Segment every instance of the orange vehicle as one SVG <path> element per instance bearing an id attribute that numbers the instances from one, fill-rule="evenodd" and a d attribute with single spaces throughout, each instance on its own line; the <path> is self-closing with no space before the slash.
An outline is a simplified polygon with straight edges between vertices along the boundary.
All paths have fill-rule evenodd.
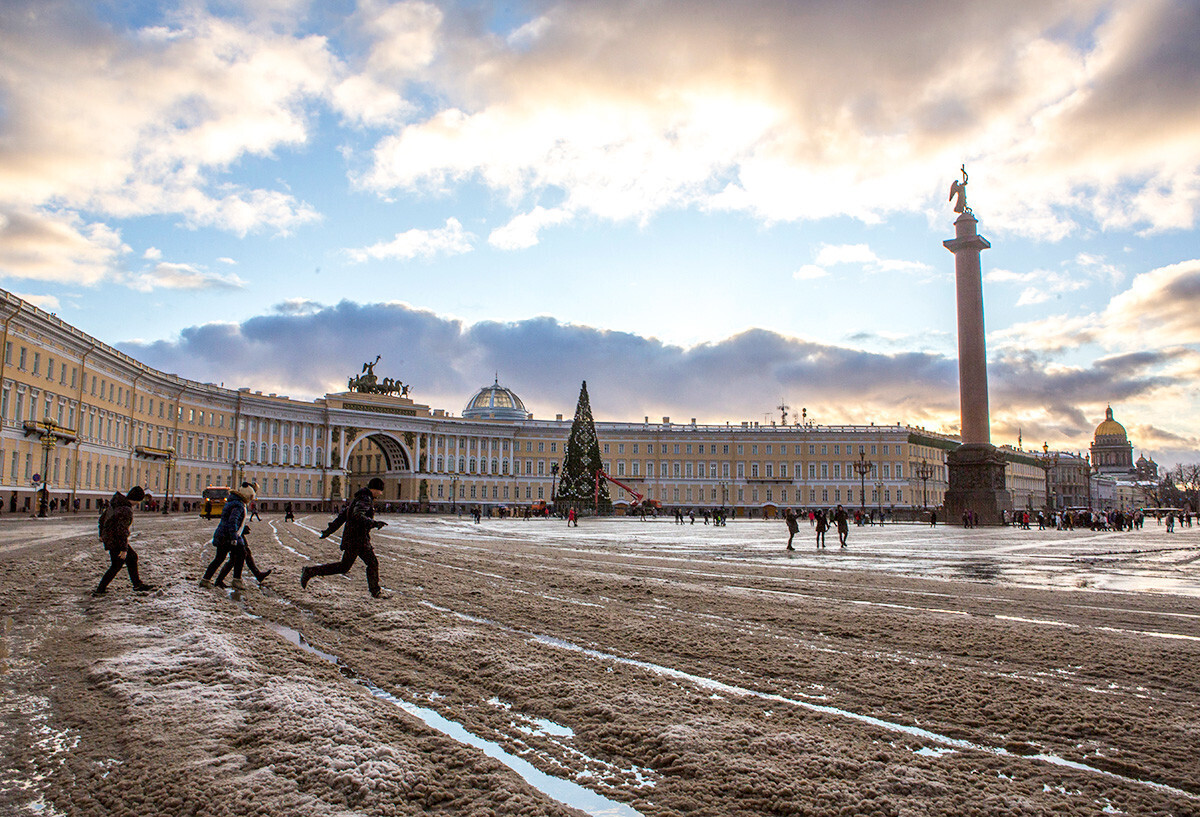
<path id="1" fill-rule="evenodd" d="M 203 490 L 201 496 L 203 504 L 201 509 L 200 516 L 206 518 L 220 517 L 230 491 L 229 487 L 209 486 Z"/>

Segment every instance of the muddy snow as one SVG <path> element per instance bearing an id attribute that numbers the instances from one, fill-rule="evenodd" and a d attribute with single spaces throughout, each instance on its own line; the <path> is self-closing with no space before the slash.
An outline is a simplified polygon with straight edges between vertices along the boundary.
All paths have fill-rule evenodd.
<path id="1" fill-rule="evenodd" d="M 851 529 L 849 548 L 817 551 L 805 526 L 788 554 L 783 523 L 734 521 L 724 528 L 659 520 L 584 520 L 578 529 L 548 521 L 394 517 L 374 537 L 388 599 L 370 598 L 363 567 L 298 586 L 301 566 L 339 558 L 337 542 L 316 537 L 328 517 L 268 518 L 251 526 L 256 562 L 275 571 L 260 588 L 248 574 L 244 592 L 199 588 L 213 523 L 181 515 L 138 515 L 133 540 L 150 593 L 134 593 L 122 573 L 102 598 L 89 595 L 108 563 L 91 518 L 0 520 L 0 813 L 56 815 L 768 815 L 1193 815 L 1200 805 L 1200 527 L 1125 533 L 938 529 L 905 525 Z"/>

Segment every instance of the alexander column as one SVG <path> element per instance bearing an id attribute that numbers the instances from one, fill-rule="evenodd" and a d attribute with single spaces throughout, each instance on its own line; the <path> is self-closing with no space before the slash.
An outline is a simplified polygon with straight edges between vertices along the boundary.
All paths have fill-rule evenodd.
<path id="1" fill-rule="evenodd" d="M 953 181 L 949 199 L 957 199 L 953 210 L 960 214 L 955 223 L 956 238 L 942 242 L 955 256 L 961 428 L 961 445 L 947 454 L 948 488 L 945 497 L 945 507 L 949 522 L 961 522 L 965 510 L 974 512 L 980 524 L 1000 525 L 1002 511 L 1011 511 L 1011 494 L 1006 490 L 1004 454 L 990 443 L 990 432 L 980 251 L 990 248 L 990 243 L 977 233 L 977 221 L 966 202 L 967 173 L 963 166 L 961 181 Z"/>

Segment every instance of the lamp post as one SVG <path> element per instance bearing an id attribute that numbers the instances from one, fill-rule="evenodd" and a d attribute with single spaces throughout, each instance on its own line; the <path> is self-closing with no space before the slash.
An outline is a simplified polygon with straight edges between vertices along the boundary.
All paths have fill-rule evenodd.
<path id="1" fill-rule="evenodd" d="M 858 461 L 852 463 L 853 468 L 860 478 L 860 512 L 865 512 L 865 477 L 871 470 L 873 464 L 865 460 L 865 447 L 860 446 L 860 456 Z"/>
<path id="2" fill-rule="evenodd" d="M 882 523 L 882 508 L 883 488 L 884 484 L 880 476 L 878 469 L 875 470 L 875 488 L 877 507 L 877 514 L 881 523 Z"/>
<path id="3" fill-rule="evenodd" d="M 55 447 L 57 440 L 55 436 L 48 431 L 43 433 L 40 441 L 44 452 L 44 463 L 42 471 L 42 485 L 39 493 L 38 518 L 44 518 L 48 515 L 49 505 L 49 453 Z M 47 420 L 46 424 L 51 424 L 52 421 Z"/>
<path id="4" fill-rule="evenodd" d="M 1051 498 L 1050 480 L 1049 475 L 1051 470 L 1057 466 L 1059 461 L 1059 454 L 1056 452 L 1051 454 L 1048 447 L 1048 442 L 1044 442 L 1043 447 L 1043 453 L 1034 455 L 1039 467 L 1043 469 L 1045 473 L 1045 511 L 1048 516 L 1052 509 Z"/>
<path id="5" fill-rule="evenodd" d="M 933 476 L 933 467 L 923 458 L 920 463 L 915 469 L 915 474 L 922 482 L 923 509 L 927 509 L 927 481 Z"/>
<path id="6" fill-rule="evenodd" d="M 234 487 L 239 487 L 244 480 L 244 471 L 246 463 L 244 460 L 239 460 L 235 462 L 236 468 L 236 483 Z"/>
<path id="7" fill-rule="evenodd" d="M 167 515 L 169 511 L 171 494 L 170 493 L 171 475 L 173 464 L 175 457 L 175 448 L 169 445 L 165 450 L 166 454 L 166 477 L 163 508 L 162 515 Z"/>

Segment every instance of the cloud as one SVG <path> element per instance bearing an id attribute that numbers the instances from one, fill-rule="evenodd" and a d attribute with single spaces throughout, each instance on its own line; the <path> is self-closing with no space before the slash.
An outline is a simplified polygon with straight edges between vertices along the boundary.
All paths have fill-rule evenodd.
<path id="1" fill-rule="evenodd" d="M 120 343 L 122 350 L 151 365 L 203 381 L 233 381 L 253 388 L 310 397 L 344 389 L 346 380 L 372 352 L 384 355 L 378 371 L 412 385 L 415 400 L 455 412 L 497 372 L 539 418 L 572 413 L 580 379 L 588 381 L 597 418 L 636 421 L 645 416 L 711 422 L 770 421 L 781 396 L 819 423 L 910 423 L 935 428 L 952 428 L 958 417 L 957 361 L 937 352 L 874 352 L 796 339 L 758 328 L 687 349 L 635 334 L 562 323 L 550 317 L 469 324 L 402 304 L 321 304 L 284 302 L 269 313 L 238 324 L 213 324 L 186 328 L 176 341 Z M 1173 366 L 1198 364 L 1186 349 L 1114 355 L 1078 366 L 1061 365 L 1033 353 L 1000 355 L 990 363 L 993 420 L 998 440 L 1016 442 L 1016 432 L 1084 448 L 1109 399 L 1153 421 L 1147 407 L 1172 405 L 1179 415 L 1176 379 L 1165 373 Z"/>
<path id="2" fill-rule="evenodd" d="M 6 277 L 65 283 L 95 284 L 110 277 L 131 250 L 122 240 L 119 231 L 101 222 L 88 223 L 74 212 L 0 206 L 0 274 Z"/>
<path id="3" fill-rule="evenodd" d="M 221 16 L 207 14 L 197 4 L 164 11 L 161 25 L 125 30 L 99 22 L 74 3 L 15 0 L 0 7 L 0 90 L 5 114 L 0 121 L 0 206 L 30 210 L 46 207 L 118 218 L 177 214 L 187 226 L 213 226 L 240 234 L 263 228 L 285 233 L 318 217 L 311 207 L 283 191 L 252 188 L 229 181 L 225 174 L 238 161 L 247 157 L 270 158 L 277 149 L 303 147 L 310 131 L 310 105 L 327 93 L 339 70 L 323 37 L 287 34 L 278 9 L 259 4 L 263 19 L 244 14 L 249 5 Z"/>
<path id="4" fill-rule="evenodd" d="M 40 295 L 20 293 L 11 293 L 19 298 L 44 310 L 54 312 L 61 306 L 58 298 L 52 295 Z"/>
<path id="5" fill-rule="evenodd" d="M 224 275 L 204 270 L 192 265 L 179 263 L 161 262 L 146 270 L 127 275 L 124 281 L 126 285 L 135 290 L 145 292 L 161 289 L 186 290 L 193 291 L 215 289 L 240 289 L 245 287 L 245 282 L 235 274 Z"/>
<path id="6" fill-rule="evenodd" d="M 829 276 L 829 272 L 822 267 L 812 264 L 807 264 L 802 266 L 793 273 L 793 277 L 797 280 L 813 280 Z"/>
<path id="7" fill-rule="evenodd" d="M 524 249 L 538 244 L 540 231 L 546 227 L 563 223 L 571 219 L 571 213 L 561 208 L 548 209 L 538 206 L 529 212 L 515 216 L 507 225 L 493 230 L 488 239 L 489 244 L 499 249 L 508 250 Z"/>
<path id="8" fill-rule="evenodd" d="M 473 249 L 472 242 L 475 237 L 464 229 L 458 220 L 452 217 L 447 219 L 443 227 L 431 230 L 412 229 L 398 234 L 390 241 L 377 243 L 368 247 L 346 250 L 353 261 L 360 263 L 370 260 L 394 259 L 407 260 L 418 258 L 430 259 L 439 255 L 458 255 L 468 253 Z"/>
<path id="9" fill-rule="evenodd" d="M 843 265 L 858 265 L 869 272 L 883 272 L 909 270 L 927 270 L 930 266 L 922 262 L 914 262 L 895 259 L 881 259 L 867 244 L 839 245 L 829 245 L 823 244 L 816 255 L 815 264 L 820 267 Z"/>
<path id="10" fill-rule="evenodd" d="M 566 212 L 640 222 L 665 209 L 688 207 L 745 212 L 768 222 L 845 216 L 873 224 L 894 212 L 946 211 L 945 190 L 963 158 L 972 168 L 971 200 L 993 228 L 1056 240 L 1083 226 L 1171 229 L 1193 225 L 1200 196 L 1200 109 L 1178 103 L 1200 88 L 1200 63 L 1193 52 L 1200 30 L 1195 4 L 1186 0 L 1138 3 L 1097 0 L 958 5 L 868 2 L 847 26 L 845 4 L 802 4 L 773 0 L 739 3 L 734 26 L 727 3 L 705 0 L 685 3 L 583 2 L 540 4 L 538 14 L 499 36 L 473 15 L 442 19 L 424 3 L 402 4 L 385 25 L 361 26 L 368 63 L 384 65 L 404 54 L 390 75 L 426 89 L 424 104 L 374 145 L 370 166 L 355 178 L 372 191 L 439 190 L 476 180 L 517 205 L 549 193 L 562 196 Z M 370 3 L 364 20 L 382 16 L 382 7 Z"/>

